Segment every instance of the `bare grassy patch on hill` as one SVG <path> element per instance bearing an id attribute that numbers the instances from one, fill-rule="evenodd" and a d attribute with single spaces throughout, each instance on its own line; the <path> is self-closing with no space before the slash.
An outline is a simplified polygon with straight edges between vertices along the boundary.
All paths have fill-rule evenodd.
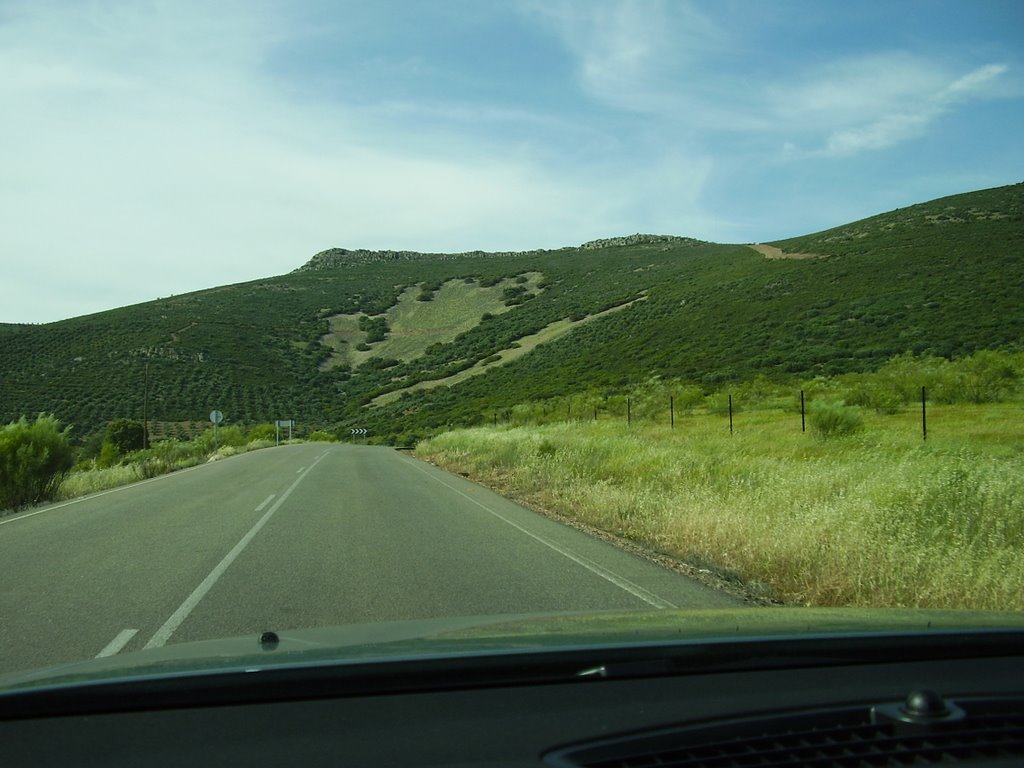
<path id="1" fill-rule="evenodd" d="M 778 248 L 770 245 L 760 244 L 749 245 L 749 247 L 771 260 L 780 259 L 791 259 L 795 260 L 810 259 L 821 259 L 828 257 L 824 255 L 811 253 L 793 253 L 785 252 Z"/>
<path id="2" fill-rule="evenodd" d="M 499 315 L 514 308 L 506 304 L 505 290 L 520 286 L 526 293 L 537 293 L 543 276 L 538 272 L 528 272 L 514 278 L 508 278 L 489 286 L 481 286 L 479 282 L 461 279 L 446 281 L 435 291 L 429 291 L 422 283 L 407 287 L 399 296 L 398 301 L 383 314 L 389 329 L 387 337 L 378 343 L 366 344 L 367 333 L 359 327 L 360 314 L 342 314 L 328 318 L 330 331 L 319 340 L 333 351 L 330 357 L 321 366 L 322 371 L 344 364 L 356 367 L 373 357 L 410 361 L 421 356 L 430 345 L 449 342 L 479 324 L 484 314 Z M 433 297 L 426 301 L 419 299 L 426 292 Z M 367 349 L 357 349 L 363 343 Z"/>
<path id="3" fill-rule="evenodd" d="M 542 344 L 560 338 L 579 326 L 604 316 L 625 309 L 646 297 L 634 300 L 578 320 L 564 319 L 551 323 L 540 331 L 517 339 L 511 347 L 497 351 L 495 354 L 478 362 L 473 366 L 448 377 L 420 382 L 412 386 L 386 393 L 371 400 L 372 405 L 382 405 L 397 399 L 405 392 L 412 392 L 444 386 L 452 386 L 474 376 L 484 373 L 491 367 L 508 363 L 518 359 Z"/>

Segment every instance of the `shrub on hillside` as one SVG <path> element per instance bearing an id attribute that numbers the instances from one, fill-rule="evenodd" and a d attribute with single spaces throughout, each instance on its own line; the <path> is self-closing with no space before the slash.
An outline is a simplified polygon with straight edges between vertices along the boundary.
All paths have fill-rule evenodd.
<path id="1" fill-rule="evenodd" d="M 98 431 L 81 440 L 77 450 L 77 454 L 76 458 L 80 462 L 88 461 L 96 458 L 101 451 L 104 440 L 104 432 Z"/>
<path id="2" fill-rule="evenodd" d="M 121 454 L 113 443 L 109 441 L 104 441 L 98 455 L 95 460 L 96 467 L 103 469 L 111 467 L 120 462 Z"/>
<path id="3" fill-rule="evenodd" d="M 106 441 L 112 444 L 120 454 L 124 454 L 143 449 L 144 445 L 144 427 L 141 421 L 124 418 L 109 421 L 106 430 Z"/>
<path id="4" fill-rule="evenodd" d="M 417 432 L 403 432 L 396 436 L 394 440 L 394 444 L 399 447 L 408 448 L 414 448 L 420 441 L 424 439 L 424 434 Z"/>
<path id="5" fill-rule="evenodd" d="M 841 401 L 836 402 L 818 401 L 811 404 L 809 411 L 809 419 L 812 430 L 822 439 L 827 439 L 855 434 L 863 428 L 863 420 L 858 408 L 846 405 Z"/>
<path id="6" fill-rule="evenodd" d="M 506 300 L 515 298 L 521 296 L 526 293 L 526 288 L 521 285 L 506 287 L 502 293 L 502 299 Z"/>
<path id="7" fill-rule="evenodd" d="M 950 364 L 948 360 L 928 355 L 916 356 L 911 353 L 905 353 L 891 358 L 872 376 L 866 378 L 875 390 L 886 390 L 895 395 L 903 405 L 915 402 L 920 398 L 921 387 L 925 386 L 929 392 L 943 387 L 950 374 Z"/>
<path id="8" fill-rule="evenodd" d="M 163 440 L 152 444 L 150 448 L 144 451 L 137 452 L 131 456 L 131 464 L 135 466 L 142 477 L 146 478 L 155 476 L 198 463 L 197 452 L 193 443 L 174 440 Z"/>
<path id="9" fill-rule="evenodd" d="M 846 400 L 853 405 L 873 408 L 876 412 L 884 414 L 893 414 L 898 412 L 905 403 L 899 392 L 871 375 L 858 375 L 857 380 L 851 384 L 846 393 Z"/>
<path id="10" fill-rule="evenodd" d="M 226 446 L 239 447 L 244 446 L 248 440 L 246 434 L 240 426 L 236 425 L 231 425 L 227 426 L 222 426 L 217 429 L 207 429 L 203 436 L 206 437 L 218 447 Z"/>
<path id="11" fill-rule="evenodd" d="M 247 437 L 248 442 L 252 442 L 262 440 L 267 440 L 274 441 L 277 436 L 277 428 L 274 424 L 266 423 L 262 423 L 253 426 L 249 431 Z"/>
<path id="12" fill-rule="evenodd" d="M 385 340 L 390 330 L 386 318 L 382 316 L 372 318 L 362 314 L 358 320 L 358 325 L 359 329 L 367 333 L 365 342 L 369 344 Z"/>
<path id="13" fill-rule="evenodd" d="M 694 385 L 687 385 L 670 390 L 674 400 L 674 404 L 677 409 L 691 409 L 703 404 L 705 397 L 701 388 Z"/>
<path id="14" fill-rule="evenodd" d="M 727 415 L 730 409 L 729 398 L 729 393 L 721 392 L 717 392 L 708 396 L 706 400 L 709 413 L 720 416 Z M 738 413 L 741 409 L 741 399 L 738 395 L 732 398 L 732 413 Z"/>
<path id="15" fill-rule="evenodd" d="M 939 402 L 952 403 L 964 402 L 977 404 L 982 403 L 1003 401 L 1019 383 L 1020 375 L 1010 356 L 1005 353 L 983 350 L 953 364 L 951 373 L 936 391 L 936 398 Z"/>
<path id="16" fill-rule="evenodd" d="M 19 509 L 25 506 L 53 499 L 61 482 L 74 464 L 73 453 L 68 436 L 68 429 L 62 429 L 54 416 L 39 415 L 32 424 L 23 416 L 19 421 L 11 423 L 0 429 L 0 509 Z"/>

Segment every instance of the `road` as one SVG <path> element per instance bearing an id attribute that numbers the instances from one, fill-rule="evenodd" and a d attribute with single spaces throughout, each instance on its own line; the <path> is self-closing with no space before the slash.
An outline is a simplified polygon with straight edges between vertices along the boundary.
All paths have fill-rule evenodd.
<path id="1" fill-rule="evenodd" d="M 261 450 L 74 501 L 0 518 L 0 554 L 4 582 L 0 590 L 0 673 L 182 642 L 257 633 L 268 630 L 430 618 L 573 610 L 634 609 L 736 606 L 735 599 L 526 509 L 471 482 L 389 448 L 351 445 L 307 444 Z"/>

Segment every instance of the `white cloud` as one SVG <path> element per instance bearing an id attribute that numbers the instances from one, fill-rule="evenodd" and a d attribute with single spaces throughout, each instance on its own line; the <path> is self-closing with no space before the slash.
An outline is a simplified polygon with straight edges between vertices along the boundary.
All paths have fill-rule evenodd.
<path id="1" fill-rule="evenodd" d="M 861 127 L 837 130 L 829 135 L 822 154 L 837 156 L 854 154 L 862 151 L 883 149 L 901 141 L 913 138 L 921 134 L 934 116 L 923 113 L 914 114 L 899 113 L 883 116 L 874 122 Z"/>
<path id="2" fill-rule="evenodd" d="M 578 58 L 580 75 L 583 85 L 595 95 L 618 103 L 622 97 L 620 92 L 624 84 L 633 85 L 643 79 L 661 30 L 639 11 L 638 5 L 627 3 L 583 3 L 565 0 L 551 3 L 537 2 L 526 3 L 525 8 L 553 29 Z M 656 4 L 653 15 L 659 15 L 661 7 Z"/>
<path id="3" fill-rule="evenodd" d="M 0 256 L 5 266 L 0 286 L 0 321 L 44 320 L 287 271 L 329 246 L 447 250 L 553 247 L 639 230 L 738 240 L 747 212 L 728 222 L 707 212 L 707 195 L 756 212 L 767 182 L 756 174 L 784 172 L 780 159 L 792 164 L 885 148 L 927 132 L 946 111 L 1001 93 L 1010 65 L 992 64 L 954 75 L 925 54 L 876 53 L 834 61 L 769 44 L 757 49 L 713 6 L 676 2 L 525 2 L 515 51 L 505 51 L 495 67 L 450 84 L 483 60 L 475 31 L 450 30 L 442 12 L 424 11 L 415 31 L 436 22 L 447 35 L 437 48 L 394 42 L 371 5 L 358 8 L 359 21 L 319 20 L 320 6 L 261 3 L 67 2 L 37 0 L 5 4 L 0 16 Z M 563 93 L 559 72 L 548 68 L 561 57 L 573 67 L 577 92 Z M 358 32 L 377 29 L 379 41 L 363 42 Z M 520 55 L 537 67 L 509 66 Z"/>
<path id="4" fill-rule="evenodd" d="M 550 28 L 576 58 L 581 86 L 595 99 L 610 106 L 643 112 L 664 113 L 692 97 L 689 91 L 698 89 L 699 83 L 688 81 L 686 68 L 703 55 L 720 47 L 723 37 L 718 27 L 690 2 L 678 2 L 615 0 L 596 2 L 589 0 L 563 0 L 559 2 L 527 2 L 523 7 Z"/>
<path id="5" fill-rule="evenodd" d="M 736 54 L 752 42 L 689 3 L 566 2 L 529 6 L 556 31 L 575 59 L 583 89 L 603 104 L 623 110 L 641 112 L 689 130 L 707 146 L 721 146 L 723 131 L 740 143 L 774 135 L 784 149 L 781 160 L 847 155 L 882 149 L 921 135 L 939 116 L 970 99 L 990 97 L 990 83 L 1008 71 L 1006 64 L 988 64 L 953 80 L 938 59 L 905 51 L 877 51 L 831 60 L 808 54 L 803 65 L 801 51 L 769 44 L 761 46 L 756 56 L 765 60 L 770 77 L 727 66 L 725 62 L 746 61 L 749 68 L 762 63 Z"/>
<path id="6" fill-rule="evenodd" d="M 289 35 L 274 13 L 260 6 L 216 12 L 200 4 L 170 18 L 159 11 L 165 6 L 114 3 L 68 6 L 25 5 L 0 28 L 0 95 L 11 118 L 0 122 L 0 249 L 6 265 L 0 287 L 0 322 L 40 321 L 288 271 L 320 249 L 332 246 L 451 250 L 556 247 L 588 239 L 615 221 L 628 228 L 645 196 L 658 211 L 665 192 L 641 181 L 646 169 L 599 162 L 570 176 L 543 163 L 529 148 L 498 150 L 486 131 L 473 132 L 479 122 L 558 124 L 521 110 L 453 105 L 449 125 L 466 124 L 466 131 L 426 136 L 382 110 L 296 96 L 267 72 L 267 55 Z M 607 194 L 628 176 L 634 186 L 628 193 Z M 409 104 L 410 113 L 434 108 L 443 119 L 444 106 Z M 244 19 L 242 34 L 230 27 L 235 17 Z"/>
<path id="7" fill-rule="evenodd" d="M 942 74 L 933 63 L 901 52 L 888 52 L 848 57 L 805 69 L 790 77 L 767 87 L 767 98 L 772 110 L 778 118 L 794 122 L 813 121 L 828 124 L 843 124 L 886 113 L 921 99 L 923 94 L 933 93 L 944 85 Z"/>
<path id="8" fill-rule="evenodd" d="M 1004 64 L 988 64 L 973 71 L 959 78 L 949 85 L 944 94 L 947 101 L 961 95 L 969 96 L 975 92 L 981 91 L 993 80 L 1008 71 L 1009 67 Z"/>
<path id="9" fill-rule="evenodd" d="M 845 156 L 864 151 L 882 149 L 922 135 L 934 121 L 961 103 L 983 95 L 986 84 L 1007 71 L 1007 66 L 999 64 L 989 64 L 975 70 L 938 89 L 930 89 L 923 92 L 906 91 L 899 105 L 895 99 L 884 107 L 879 115 L 856 126 L 834 130 L 829 136 L 821 154 L 833 156 Z"/>

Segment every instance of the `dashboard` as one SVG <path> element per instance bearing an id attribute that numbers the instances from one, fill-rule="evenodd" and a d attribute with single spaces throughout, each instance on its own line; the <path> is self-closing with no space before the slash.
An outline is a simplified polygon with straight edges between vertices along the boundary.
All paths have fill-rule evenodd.
<path id="1" fill-rule="evenodd" d="M 681 661 L 666 646 L 494 655 L 336 668 L 306 667 L 27 691 L 0 698 L 0 737 L 6 766 L 91 765 L 118 766 L 294 765 L 325 766 L 510 766 L 798 765 L 861 766 L 911 764 L 1011 765 L 1024 764 L 1024 649 L 1019 632 L 995 637 L 951 635 L 921 643 L 907 637 L 819 641 L 775 639 L 769 643 L 691 647 Z"/>

